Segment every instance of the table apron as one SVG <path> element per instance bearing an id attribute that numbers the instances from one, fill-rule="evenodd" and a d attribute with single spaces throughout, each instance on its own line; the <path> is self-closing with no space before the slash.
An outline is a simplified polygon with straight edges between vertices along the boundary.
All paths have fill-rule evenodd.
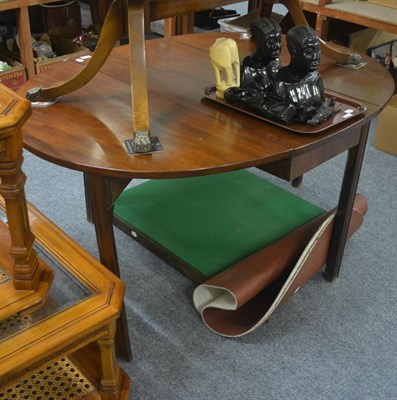
<path id="1" fill-rule="evenodd" d="M 305 173 L 327 161 L 349 149 L 355 146 L 359 143 L 361 131 L 361 126 L 355 126 L 348 129 L 344 132 L 337 135 L 326 143 L 303 152 L 299 152 L 299 149 L 293 151 L 290 157 L 267 164 L 258 166 L 258 168 L 287 181 L 291 181 L 302 176 Z"/>

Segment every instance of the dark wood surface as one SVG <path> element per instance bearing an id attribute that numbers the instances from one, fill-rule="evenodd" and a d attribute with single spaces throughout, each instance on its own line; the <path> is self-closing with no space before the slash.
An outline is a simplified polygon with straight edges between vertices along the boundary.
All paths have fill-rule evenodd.
<path id="1" fill-rule="evenodd" d="M 361 102 L 368 108 L 364 116 L 337 126 L 323 134 L 311 136 L 296 135 L 280 128 L 215 104 L 203 98 L 203 89 L 214 82 L 207 49 L 215 39 L 215 34 L 180 36 L 147 42 L 147 52 L 150 118 L 152 136 L 158 136 L 165 150 L 151 155 L 132 156 L 127 154 L 123 141 L 133 137 L 128 65 L 128 48 L 123 46 L 115 49 L 100 73 L 82 89 L 65 97 L 58 103 L 46 109 L 35 109 L 24 130 L 24 141 L 27 148 L 45 159 L 76 170 L 126 178 L 142 177 L 151 178 L 166 178 L 206 174 L 265 164 L 320 147 L 344 137 L 348 140 L 351 128 L 362 124 L 375 116 L 391 96 L 393 83 L 387 71 L 373 60 L 366 58 L 368 65 L 362 69 L 354 70 L 336 66 L 334 62 L 324 57 L 320 71 L 327 89 Z M 62 80 L 80 70 L 81 65 L 75 62 L 64 62 L 60 68 L 56 68 L 29 81 L 19 92 L 24 93 L 28 87 L 39 86 Z M 248 41 L 238 41 L 241 58 L 253 50 L 252 44 Z M 287 61 L 287 55 L 283 53 L 283 59 Z"/>
<path id="2" fill-rule="evenodd" d="M 129 155 L 124 145 L 124 140 L 133 138 L 132 125 L 129 62 L 129 48 L 123 47 L 115 48 L 100 72 L 83 88 L 62 98 L 60 102 L 46 109 L 35 109 L 24 130 L 24 143 L 26 148 L 46 160 L 84 173 L 89 214 L 95 225 L 101 262 L 119 276 L 119 270 L 112 223 L 113 215 L 113 202 L 131 178 L 170 178 L 195 176 L 230 171 L 255 166 L 288 180 L 299 180 L 300 175 L 348 149 L 349 154 L 335 221 L 330 256 L 327 264 L 326 278 L 331 281 L 338 276 L 367 137 L 369 123 L 383 108 L 393 93 L 394 83 L 388 72 L 374 60 L 362 55 L 368 65 L 357 70 L 337 66 L 330 58 L 323 55 L 320 70 L 327 90 L 361 103 L 367 108 L 363 114 L 316 135 L 297 135 L 287 130 L 215 103 L 203 97 L 203 89 L 215 82 L 210 64 L 208 48 L 220 34 L 207 33 L 179 36 L 149 41 L 146 45 L 151 135 L 159 138 L 164 150 L 153 154 Z M 29 81 L 19 90 L 23 95 L 28 88 L 53 84 L 69 78 L 80 71 L 83 65 L 73 61 L 68 61 Z M 123 311 L 119 321 L 117 333 L 118 354 L 128 360 L 131 356 L 125 312 Z M 254 51 L 252 42 L 239 40 L 237 34 L 221 34 L 237 39 L 241 59 Z M 285 48 L 282 54 L 283 64 L 288 63 L 289 57 Z"/>

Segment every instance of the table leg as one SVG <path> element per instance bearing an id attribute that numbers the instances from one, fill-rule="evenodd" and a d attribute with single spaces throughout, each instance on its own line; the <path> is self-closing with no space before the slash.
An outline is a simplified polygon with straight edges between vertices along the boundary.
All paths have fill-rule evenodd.
<path id="1" fill-rule="evenodd" d="M 115 346 L 115 326 L 114 322 L 108 325 L 108 331 L 106 336 L 97 341 L 101 355 L 101 368 L 102 372 L 100 394 L 101 392 L 101 399 L 115 400 L 120 398 L 121 380 L 120 368 L 116 361 Z"/>
<path id="2" fill-rule="evenodd" d="M 358 183 L 366 145 L 370 123 L 368 123 L 361 128 L 361 133 L 359 143 L 355 146 L 349 149 L 337 210 L 334 225 L 326 268 L 324 276 L 326 280 L 332 282 L 338 277 L 347 236 L 353 205 Z"/>
<path id="3" fill-rule="evenodd" d="M 85 180 L 86 190 L 88 191 L 91 217 L 95 227 L 100 260 L 102 264 L 120 278 L 120 274 L 116 248 L 113 227 L 113 206 L 111 202 L 109 205 L 109 199 L 113 197 L 106 177 L 99 175 L 85 174 Z M 117 355 L 130 362 L 132 357 L 128 329 L 126 314 L 124 305 L 123 305 L 120 316 L 117 322 L 116 341 Z"/>

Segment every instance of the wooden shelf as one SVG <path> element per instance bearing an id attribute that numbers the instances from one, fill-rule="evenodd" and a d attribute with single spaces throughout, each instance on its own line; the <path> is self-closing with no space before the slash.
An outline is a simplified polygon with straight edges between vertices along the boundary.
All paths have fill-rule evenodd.
<path id="1" fill-rule="evenodd" d="M 317 14 L 316 25 L 316 32 L 322 39 L 326 40 L 328 31 L 329 18 L 345 21 L 366 27 L 397 34 L 397 9 L 367 2 L 368 1 L 348 0 L 335 0 L 331 1 L 317 0 L 301 0 L 300 4 L 303 10 Z"/>
<path id="2" fill-rule="evenodd" d="M 18 10 L 17 23 L 17 27 L 19 39 L 19 45 L 21 57 L 21 63 L 25 66 L 28 79 L 35 75 L 35 69 L 31 44 L 31 31 L 28 8 L 31 6 L 55 2 L 59 0 L 10 0 L 6 1 L 0 1 L 0 11 Z"/>

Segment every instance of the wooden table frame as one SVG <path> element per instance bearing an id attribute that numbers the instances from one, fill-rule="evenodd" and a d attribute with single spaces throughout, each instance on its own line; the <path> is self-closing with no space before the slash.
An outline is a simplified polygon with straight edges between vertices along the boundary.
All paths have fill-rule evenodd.
<path id="1" fill-rule="evenodd" d="M 25 144 L 28 149 L 46 160 L 84 172 L 87 197 L 96 231 L 101 262 L 119 276 L 119 269 L 113 231 L 113 203 L 132 178 L 168 178 L 216 173 L 256 166 L 289 180 L 299 179 L 305 172 L 344 151 L 349 150 L 330 253 L 325 276 L 330 282 L 338 277 L 355 192 L 357 187 L 370 121 L 381 109 L 392 95 L 392 79 L 371 59 L 364 73 L 335 66 L 335 58 L 346 62 L 352 56 L 344 49 L 334 49 L 324 45 L 322 68 L 326 84 L 332 89 L 363 102 L 368 110 L 362 117 L 342 124 L 319 136 L 297 138 L 282 129 L 252 120 L 222 108 L 215 112 L 239 124 L 241 120 L 252 129 L 237 130 L 228 124 L 219 130 L 223 122 L 216 122 L 214 111 L 202 106 L 192 95 L 203 89 L 198 82 L 204 85 L 213 82 L 207 52 L 215 36 L 208 34 L 178 36 L 168 40 L 144 42 L 144 0 L 129 0 L 128 4 L 131 40 L 130 49 L 116 49 L 115 61 L 109 62 L 109 55 L 119 35 L 122 0 L 115 0 L 109 9 L 96 53 L 84 70 L 81 64 L 63 63 L 62 72 L 55 67 L 44 77 L 39 75 L 20 89 L 23 93 L 28 88 L 45 86 L 30 100 L 47 100 L 68 94 L 64 101 L 79 104 L 82 95 L 85 100 L 79 105 L 85 109 L 77 111 L 76 121 L 67 118 L 64 127 L 60 121 L 53 122 L 63 137 L 71 139 L 78 129 L 76 122 L 89 121 L 98 129 L 87 134 L 87 143 L 91 144 L 91 136 L 116 135 L 117 139 L 108 150 L 114 160 L 103 154 L 105 166 L 96 156 L 91 161 L 87 155 L 71 154 L 76 149 L 75 142 L 81 142 L 81 134 L 63 147 L 53 146 L 53 135 L 43 128 L 37 118 L 48 118 L 44 109 L 36 110 L 26 130 Z M 172 119 L 178 114 L 183 122 L 186 116 L 179 111 L 193 103 L 196 110 L 215 124 L 211 132 L 208 127 L 203 135 L 217 139 L 230 136 L 230 141 L 224 143 L 224 148 L 216 148 L 218 157 L 211 157 L 200 149 L 193 159 L 186 159 L 186 152 L 197 152 L 197 143 L 185 140 L 182 127 L 171 132 L 164 126 L 159 127 L 160 122 L 180 125 Z M 154 161 L 153 165 L 142 159 L 142 165 L 126 154 L 122 140 L 133 137 L 136 130 L 149 131 L 148 96 L 146 74 L 148 70 L 158 81 L 151 81 L 152 100 L 151 123 L 159 136 L 164 135 L 166 150 L 155 155 L 140 155 Z M 117 87 L 124 88 L 129 85 L 132 101 L 132 120 L 128 129 L 114 126 L 131 114 L 131 104 L 119 103 L 111 117 L 96 100 L 97 95 Z M 154 3 L 153 13 L 165 18 L 170 15 L 179 15 L 194 11 L 197 5 L 195 1 L 186 2 L 161 0 Z M 123 310 L 119 323 L 118 336 L 119 354 L 127 359 L 131 358 L 126 317 Z M 170 120 L 164 119 L 162 106 L 158 109 L 163 93 L 173 95 L 177 99 L 187 97 L 169 116 Z M 184 82 L 187 86 L 197 81 L 191 93 L 181 93 L 180 82 L 175 82 L 175 87 L 170 87 L 168 80 L 174 81 L 177 70 L 181 74 L 190 74 L 190 79 Z M 288 7 L 296 23 L 306 23 L 298 2 L 283 0 Z M 230 154 L 223 150 L 241 137 L 253 143 L 241 142 L 251 156 L 243 156 L 235 149 L 230 149 Z M 380 80 L 378 90 L 366 89 L 372 83 L 368 76 L 375 72 Z M 63 118 L 63 102 L 52 106 L 50 113 Z M 240 42 L 243 51 L 241 57 L 253 51 L 252 42 Z M 188 113 L 192 127 L 199 126 L 203 119 L 195 121 L 194 111 Z M 266 126 L 267 141 L 259 138 L 250 132 L 263 132 Z M 151 50 L 149 66 L 146 70 L 145 47 Z M 157 53 L 167 59 L 175 51 L 175 56 L 162 66 L 163 58 L 155 59 Z M 258 151 L 254 146 L 265 149 L 270 144 L 274 147 L 273 151 Z M 178 64 L 178 57 L 185 56 L 189 63 Z M 101 148 L 107 148 L 109 144 L 108 140 L 96 144 Z M 130 54 L 131 66 L 127 68 L 126 51 Z M 276 134 L 281 143 L 273 143 L 271 139 Z M 105 86 L 110 76 L 114 76 L 111 86 Z M 348 80 L 352 73 L 355 79 L 359 79 L 358 83 Z M 175 148 L 173 134 L 180 145 Z M 96 117 L 107 125 L 98 125 Z M 95 80 L 95 93 L 92 88 L 91 80 Z M 287 63 L 285 49 L 283 62 Z M 192 71 L 184 71 L 188 65 Z M 95 77 L 101 68 L 100 77 Z M 175 157 L 167 157 L 174 152 Z M 164 156 L 165 167 L 161 162 Z"/>
<path id="2" fill-rule="evenodd" d="M 325 274 L 326 280 L 333 281 L 338 276 L 354 197 L 360 173 L 370 121 L 377 115 L 391 97 L 393 89 L 392 79 L 386 70 L 374 60 L 367 58 L 368 64 L 364 69 L 354 70 L 336 66 L 331 58 L 323 57 L 320 69 L 327 89 L 352 97 L 368 108 L 365 113 L 319 135 L 300 136 L 221 106 L 202 101 L 202 87 L 213 82 L 212 72 L 207 57 L 208 47 L 218 35 L 212 34 L 194 34 L 150 41 L 146 44 L 147 50 L 152 131 L 160 138 L 165 150 L 151 155 L 128 156 L 123 141 L 131 137 L 128 93 L 130 84 L 125 72 L 128 68 L 128 47 L 117 47 L 96 78 L 77 92 L 70 94 L 49 109 L 35 109 L 25 128 L 24 143 L 26 148 L 46 160 L 84 173 L 86 193 L 95 226 L 101 262 L 117 275 L 120 275 L 113 229 L 113 203 L 132 178 L 165 178 L 186 177 L 223 172 L 250 167 L 258 167 L 290 181 L 348 149 L 348 154 L 338 207 L 331 247 Z M 79 72 L 83 66 L 70 61 L 36 77 L 19 90 L 23 93 L 31 86 L 50 85 Z M 125 312 L 118 328 L 119 355 L 127 359 L 131 358 Z M 237 34 L 230 34 L 238 41 L 241 57 L 253 51 L 253 43 L 239 40 Z M 188 60 L 190 69 L 185 70 L 186 64 L 177 60 L 182 54 Z M 109 90 L 122 91 L 119 96 L 108 95 Z M 112 111 L 105 104 L 107 100 L 113 102 Z M 373 89 L 373 76 L 377 77 L 377 88 Z M 177 70 L 180 74 L 178 84 L 174 85 Z M 202 118 L 207 118 L 208 123 L 201 127 Z M 286 62 L 286 49 L 282 55 L 282 62 Z M 53 133 L 52 126 L 57 126 L 57 135 Z M 202 148 L 210 144 L 216 148 Z M 80 143 L 81 152 L 75 143 Z M 191 138 L 186 140 L 187 131 Z"/>

